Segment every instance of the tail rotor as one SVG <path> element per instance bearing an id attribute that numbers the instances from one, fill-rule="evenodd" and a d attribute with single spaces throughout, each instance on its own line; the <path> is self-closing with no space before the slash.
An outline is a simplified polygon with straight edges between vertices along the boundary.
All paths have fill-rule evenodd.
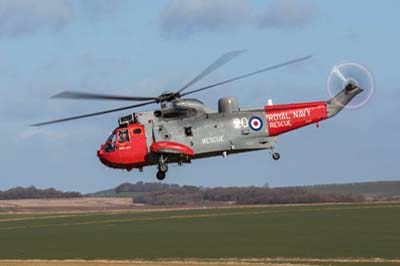
<path id="1" fill-rule="evenodd" d="M 363 92 L 346 105 L 341 107 L 352 109 L 356 109 L 360 108 L 366 104 L 371 98 L 374 92 L 375 88 L 375 82 L 372 73 L 363 65 L 357 63 L 351 62 L 343 62 L 335 65 L 332 69 L 328 77 L 327 84 L 328 95 L 332 98 L 344 88 L 349 89 L 356 87 L 361 88 Z"/>

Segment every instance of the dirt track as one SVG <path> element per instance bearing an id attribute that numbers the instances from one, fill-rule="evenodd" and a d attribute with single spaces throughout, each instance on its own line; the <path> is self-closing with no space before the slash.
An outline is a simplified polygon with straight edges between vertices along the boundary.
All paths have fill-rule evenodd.
<path id="1" fill-rule="evenodd" d="M 158 211 L 169 210 L 200 209 L 205 207 L 202 205 L 197 205 L 189 206 L 191 205 L 177 206 L 158 206 L 139 204 L 133 203 L 132 198 L 88 197 L 82 198 L 60 199 L 32 199 L 10 200 L 0 200 L 0 207 L 11 213 L 72 213 L 76 212 L 79 213 L 83 212 L 122 211 L 150 211 L 154 210 Z M 221 203 L 211 203 L 206 206 L 209 207 L 228 207 L 232 206 L 231 204 Z"/>
<path id="2" fill-rule="evenodd" d="M 46 212 L 85 211 L 119 210 L 123 210 L 130 209 L 141 205 L 134 205 L 131 198 L 107 198 L 88 197 L 84 198 L 58 199 L 32 199 L 10 200 L 0 200 L 0 208 L 4 208 L 14 213 Z"/>
<path id="3" fill-rule="evenodd" d="M 297 204 L 249 205 L 239 205 L 223 203 L 211 203 L 206 206 L 200 205 L 165 206 L 157 206 L 138 204 L 134 204 L 131 198 L 114 198 L 86 197 L 84 198 L 58 199 L 33 199 L 11 200 L 0 200 L 0 208 L 5 209 L 8 213 L 12 213 L 16 214 L 21 213 L 27 214 L 42 213 L 64 213 L 62 214 L 71 213 L 105 212 L 144 211 L 162 211 L 185 210 L 211 208 L 250 208 L 267 207 L 290 206 L 318 206 L 341 205 L 352 205 L 352 203 L 325 203 L 303 204 Z M 374 204 L 385 203 L 389 202 L 374 202 Z M 367 205 L 369 202 L 365 202 Z"/>
<path id="4" fill-rule="evenodd" d="M 124 266 L 129 265 L 152 266 L 179 266 L 183 265 L 204 266 L 243 266 L 248 265 L 271 266 L 319 266 L 315 264 L 311 265 L 311 264 L 276 263 L 272 262 L 256 263 L 246 263 L 224 262 L 161 262 L 119 262 L 115 261 L 111 262 L 107 262 L 91 261 L 93 262 L 85 261 L 80 262 L 76 261 L 50 261 L 16 261 L 10 262 L 4 261 L 0 261 L 2 266 Z"/>

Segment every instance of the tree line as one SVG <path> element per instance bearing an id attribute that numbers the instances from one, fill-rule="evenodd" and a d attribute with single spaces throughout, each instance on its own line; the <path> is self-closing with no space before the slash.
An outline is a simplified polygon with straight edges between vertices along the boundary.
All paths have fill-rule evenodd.
<path id="1" fill-rule="evenodd" d="M 21 199 L 37 199 L 58 198 L 75 198 L 84 196 L 78 192 L 64 192 L 51 188 L 43 189 L 39 189 L 33 186 L 23 188 L 25 187 L 17 187 L 4 191 L 0 191 L 0 200 Z"/>
<path id="2" fill-rule="evenodd" d="M 288 204 L 311 203 L 358 202 L 367 201 L 365 196 L 353 193 L 342 193 L 334 192 L 316 191 L 307 187 L 293 187 L 271 188 L 267 186 L 261 187 L 249 186 L 251 187 L 217 187 L 213 188 L 161 183 L 150 183 L 138 182 L 136 183 L 124 183 L 115 188 L 109 196 L 119 196 L 118 194 L 122 193 L 126 196 L 132 193 L 134 203 L 142 203 L 152 205 L 191 205 L 211 203 L 253 204 Z M 53 188 L 41 189 L 32 186 L 30 187 L 17 187 L 4 191 L 0 191 L 0 200 L 15 199 L 35 199 L 58 198 L 74 198 L 86 196 L 96 196 L 96 193 L 84 195 L 78 192 L 63 192 Z"/>
<path id="3" fill-rule="evenodd" d="M 219 187 L 213 188 L 190 186 L 181 186 L 174 184 L 170 185 L 161 183 L 147 183 L 139 182 L 135 184 L 127 183 L 122 184 L 115 189 L 116 193 L 136 192 L 132 200 L 136 203 L 143 203 L 153 205 L 187 205 L 216 202 L 227 202 L 237 204 L 289 204 L 312 203 L 356 202 L 361 202 L 366 200 L 365 196 L 359 195 L 337 193 L 322 193 L 310 191 L 306 188 L 292 187 L 281 188 L 257 187 Z"/>

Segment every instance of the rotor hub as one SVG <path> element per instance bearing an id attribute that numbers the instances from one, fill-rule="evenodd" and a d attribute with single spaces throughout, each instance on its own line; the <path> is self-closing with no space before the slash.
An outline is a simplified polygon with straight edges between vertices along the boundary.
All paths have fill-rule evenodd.
<path id="1" fill-rule="evenodd" d="M 170 91 L 166 91 L 162 93 L 156 100 L 157 103 L 169 102 L 172 101 L 177 98 L 180 98 L 180 93 L 178 93 Z"/>

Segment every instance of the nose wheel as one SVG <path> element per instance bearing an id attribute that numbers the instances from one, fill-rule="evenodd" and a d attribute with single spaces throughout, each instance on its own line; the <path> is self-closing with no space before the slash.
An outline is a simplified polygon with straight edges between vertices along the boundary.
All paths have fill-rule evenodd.
<path id="1" fill-rule="evenodd" d="M 156 175 L 157 179 L 161 181 L 165 179 L 166 175 L 166 173 L 164 172 L 158 171 Z"/>
<path id="2" fill-rule="evenodd" d="M 158 171 L 156 175 L 157 179 L 161 181 L 162 180 L 164 180 L 166 176 L 166 172 L 168 171 L 168 165 L 164 163 L 160 163 L 158 166 Z"/>
<path id="3" fill-rule="evenodd" d="M 279 160 L 280 158 L 280 154 L 276 152 L 272 153 L 272 158 L 275 160 Z"/>

